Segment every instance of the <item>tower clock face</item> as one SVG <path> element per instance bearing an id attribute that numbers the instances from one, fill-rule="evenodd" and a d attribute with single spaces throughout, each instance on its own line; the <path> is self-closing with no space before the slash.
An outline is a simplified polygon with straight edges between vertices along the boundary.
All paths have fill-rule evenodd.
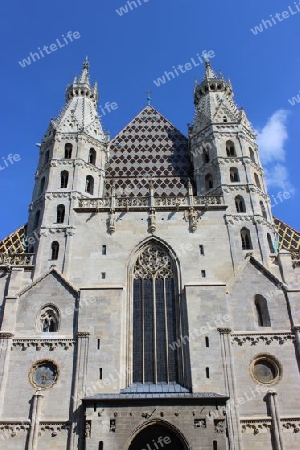
<path id="1" fill-rule="evenodd" d="M 29 378 L 32 385 L 39 388 L 46 389 L 52 387 L 58 379 L 58 367 L 53 361 L 49 360 L 43 360 L 35 363 L 32 367 L 30 371 Z"/>

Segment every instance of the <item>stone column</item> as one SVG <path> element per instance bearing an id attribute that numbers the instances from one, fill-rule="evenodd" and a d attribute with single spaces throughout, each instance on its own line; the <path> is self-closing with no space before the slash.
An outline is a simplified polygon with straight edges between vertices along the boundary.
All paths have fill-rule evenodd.
<path id="1" fill-rule="evenodd" d="M 71 419 L 72 423 L 71 422 L 70 432 L 68 440 L 67 450 L 75 450 L 76 448 L 81 448 L 81 444 L 77 447 L 76 443 L 77 435 L 82 436 L 83 434 L 83 415 L 81 409 L 81 400 L 85 395 L 86 387 L 87 365 L 88 357 L 89 337 L 90 333 L 86 332 L 77 332 L 77 343 L 75 357 L 75 370 L 73 378 L 73 384 L 71 402 L 71 409 L 73 412 Z M 75 433 L 75 427 L 78 429 L 77 433 Z"/>
<path id="2" fill-rule="evenodd" d="M 222 360 L 224 371 L 225 385 L 226 393 L 230 398 L 229 404 L 227 404 L 226 410 L 228 431 L 229 435 L 230 445 L 230 449 L 235 450 L 243 450 L 239 416 L 237 408 L 237 399 L 235 381 L 234 376 L 233 357 L 232 359 L 231 344 L 230 339 L 232 330 L 229 328 L 218 328 L 220 335 Z"/>
<path id="3" fill-rule="evenodd" d="M 13 334 L 6 332 L 0 332 L 0 417 L 2 417 L 3 413 L 4 395 L 5 397 L 6 387 L 9 371 L 9 364 L 12 342 Z"/>
<path id="4" fill-rule="evenodd" d="M 275 390 L 273 389 L 272 389 L 268 391 L 267 396 L 270 409 L 270 411 L 272 419 L 272 428 L 275 446 L 275 450 L 284 450 L 283 434 L 282 431 L 278 406 L 277 398 L 277 394 Z"/>
<path id="5" fill-rule="evenodd" d="M 29 433 L 28 444 L 28 450 L 36 450 L 38 441 L 39 429 L 40 414 L 41 406 L 41 398 L 43 398 L 43 394 L 38 390 L 33 396 L 32 401 L 31 420 L 31 424 Z"/>

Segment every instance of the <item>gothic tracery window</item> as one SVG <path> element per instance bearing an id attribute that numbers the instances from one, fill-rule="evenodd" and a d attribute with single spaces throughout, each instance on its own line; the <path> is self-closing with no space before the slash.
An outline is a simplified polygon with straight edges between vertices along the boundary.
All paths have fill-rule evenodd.
<path id="1" fill-rule="evenodd" d="M 143 248 L 139 254 L 134 268 L 133 293 L 133 383 L 149 383 L 178 382 L 177 352 L 170 347 L 176 340 L 176 297 L 175 276 L 172 262 L 168 253 L 161 247 L 155 244 L 150 244 Z"/>
<path id="2" fill-rule="evenodd" d="M 54 306 L 50 305 L 48 305 L 43 308 L 40 314 L 39 323 L 39 325 L 40 331 L 45 332 L 54 332 L 58 331 L 59 319 L 59 314 L 57 310 Z"/>

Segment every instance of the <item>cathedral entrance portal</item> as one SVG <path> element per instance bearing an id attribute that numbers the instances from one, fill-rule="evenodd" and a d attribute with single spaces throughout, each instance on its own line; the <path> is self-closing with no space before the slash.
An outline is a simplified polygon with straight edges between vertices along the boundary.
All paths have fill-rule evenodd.
<path id="1" fill-rule="evenodd" d="M 141 431 L 133 440 L 128 450 L 187 450 L 186 446 L 175 432 L 168 428 L 162 425 L 158 424 L 154 424 L 149 426 Z"/>

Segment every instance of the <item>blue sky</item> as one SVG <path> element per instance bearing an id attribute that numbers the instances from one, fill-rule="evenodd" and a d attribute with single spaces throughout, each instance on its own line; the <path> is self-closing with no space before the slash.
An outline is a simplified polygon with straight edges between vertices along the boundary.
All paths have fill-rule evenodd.
<path id="1" fill-rule="evenodd" d="M 0 164 L 6 168 L 0 171 L 1 207 L 0 240 L 26 222 L 38 158 L 38 150 L 35 144 L 41 140 L 51 118 L 56 116 L 64 104 L 65 87 L 81 69 L 85 55 L 90 59 L 92 81 L 98 80 L 101 106 L 107 101 L 117 103 L 119 108 L 103 117 L 103 125 L 113 136 L 129 122 L 146 104 L 146 89 L 152 89 L 153 105 L 186 135 L 186 125 L 193 118 L 193 88 L 195 76 L 200 80 L 203 75 L 203 66 L 196 67 L 159 88 L 152 82 L 174 66 L 189 62 L 204 50 L 216 53 L 211 62 L 215 70 L 222 69 L 223 75 L 232 80 L 237 104 L 243 106 L 258 135 L 262 157 L 269 181 L 269 189 L 274 207 L 273 214 L 295 228 L 300 230 L 299 205 L 300 183 L 299 179 L 300 103 L 292 106 L 288 100 L 299 94 L 300 86 L 299 70 L 300 56 L 299 52 L 300 16 L 293 1 L 276 0 L 243 2 L 239 0 L 206 2 L 195 0 L 140 0 L 139 5 L 121 16 L 115 11 L 128 3 L 124 0 L 95 1 L 53 0 L 49 3 L 35 0 L 28 2 L 17 0 L 11 2 L 2 2 L 0 8 L 1 23 L 2 95 L 2 143 L 0 153 Z M 49 46 L 58 39 L 62 42 L 68 31 L 79 32 L 79 38 L 23 68 L 18 62 L 45 45 Z M 294 13 L 270 26 L 255 35 L 250 29 L 279 12 L 288 11 L 289 5 Z M 4 164 L 9 153 L 20 155 L 20 161 Z M 289 199 L 279 201 L 278 192 L 290 192 Z"/>

